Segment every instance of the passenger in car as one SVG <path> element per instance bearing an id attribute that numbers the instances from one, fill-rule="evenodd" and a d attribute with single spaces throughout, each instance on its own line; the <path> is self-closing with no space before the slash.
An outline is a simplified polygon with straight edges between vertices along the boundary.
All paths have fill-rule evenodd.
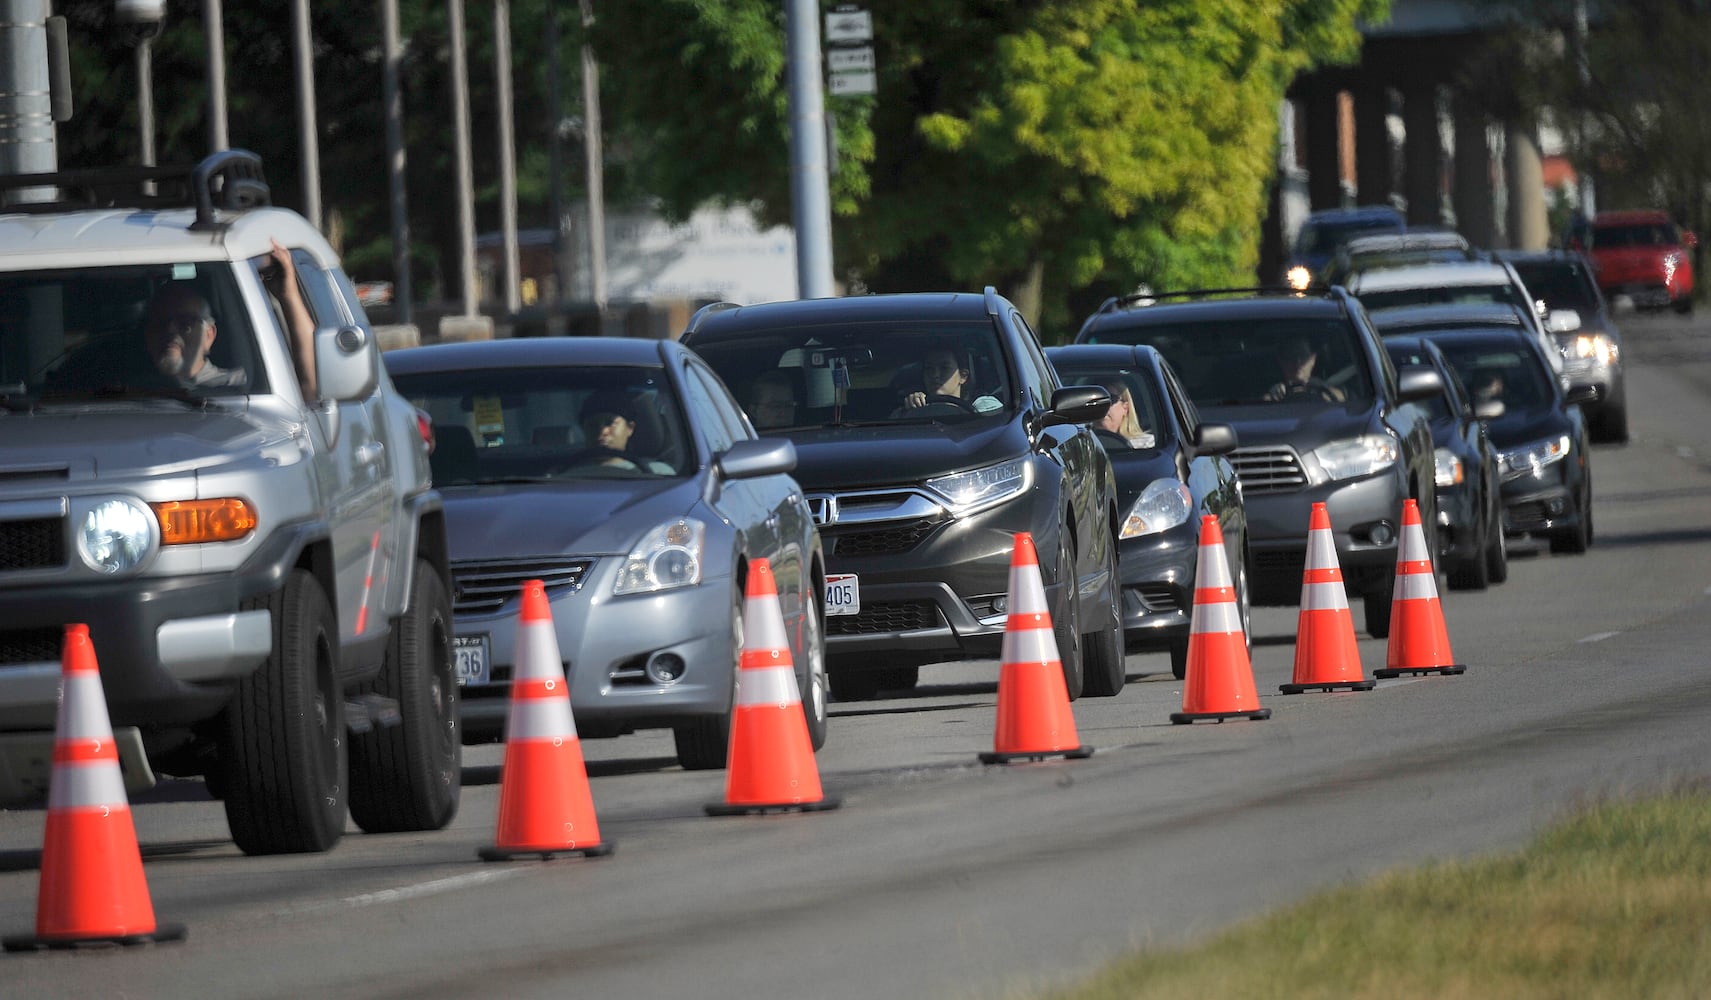
<path id="1" fill-rule="evenodd" d="M 759 431 L 789 427 L 795 423 L 797 403 L 793 381 L 789 373 L 781 369 L 771 369 L 751 380 L 744 395 L 744 408 L 755 428 Z"/>
<path id="2" fill-rule="evenodd" d="M 921 365 L 922 388 L 905 391 L 900 408 L 892 416 L 905 416 L 934 404 L 957 406 L 971 412 L 988 412 L 1001 408 L 1003 404 L 995 397 L 988 395 L 973 396 L 970 369 L 959 360 L 955 351 L 945 348 L 933 348 L 926 352 Z"/>
<path id="3" fill-rule="evenodd" d="M 1155 443 L 1153 435 L 1146 432 L 1140 423 L 1131 389 L 1122 378 L 1113 376 L 1096 380 L 1092 384 L 1105 388 L 1112 398 L 1112 404 L 1104 417 L 1094 425 L 1095 433 L 1109 444 L 1115 439 L 1128 448 L 1151 448 Z"/>
<path id="4" fill-rule="evenodd" d="M 1278 401 L 1297 396 L 1315 396 L 1331 402 L 1342 402 L 1346 398 L 1342 390 L 1313 375 L 1318 355 L 1305 338 L 1296 337 L 1283 341 L 1274 356 L 1282 378 L 1265 392 L 1264 399 L 1268 401 Z"/>

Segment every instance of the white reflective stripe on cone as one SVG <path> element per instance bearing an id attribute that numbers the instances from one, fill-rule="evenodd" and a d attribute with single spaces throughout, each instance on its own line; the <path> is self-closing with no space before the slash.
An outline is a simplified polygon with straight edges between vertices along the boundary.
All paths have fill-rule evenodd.
<path id="1" fill-rule="evenodd" d="M 48 810 L 100 807 L 128 808 L 122 773 L 116 761 L 104 760 L 81 763 L 60 763 L 54 765 L 50 783 Z"/>
<path id="2" fill-rule="evenodd" d="M 1401 560 L 1406 561 L 1425 561 L 1429 558 L 1422 528 L 1418 525 L 1409 525 L 1404 530 L 1402 540 L 1402 551 Z"/>
<path id="3" fill-rule="evenodd" d="M 1396 575 L 1393 593 L 1393 600 L 1409 600 L 1434 599 L 1438 597 L 1433 573 L 1406 573 Z"/>
<path id="4" fill-rule="evenodd" d="M 1034 564 L 1013 565 L 1010 570 L 1008 585 L 1009 609 L 1010 614 L 1025 614 L 1044 613 L 1048 611 L 1041 574 L 1038 565 Z"/>
<path id="5" fill-rule="evenodd" d="M 1219 545 L 1200 545 L 1198 552 L 1198 563 L 1196 587 L 1201 589 L 1210 588 L 1226 588 L 1231 586 L 1231 579 L 1224 555 L 1223 547 Z"/>
<path id="6" fill-rule="evenodd" d="M 1331 532 L 1323 529 L 1310 531 L 1305 568 L 1310 569 L 1327 569 L 1340 568 L 1337 563 L 1335 547 Z"/>
<path id="7" fill-rule="evenodd" d="M 513 680 L 523 680 L 544 681 L 564 678 L 564 670 L 554 629 L 551 621 L 525 623 L 518 630 L 516 643 L 513 654 Z"/>
<path id="8" fill-rule="evenodd" d="M 781 705 L 800 702 L 794 669 L 788 665 L 775 667 L 745 668 L 739 672 L 736 704 L 740 707 L 771 705 Z"/>
<path id="9" fill-rule="evenodd" d="M 62 688 L 56 728 L 56 738 L 65 739 L 112 741 L 113 736 L 99 675 L 93 672 L 73 672 L 62 677 Z"/>
<path id="10" fill-rule="evenodd" d="M 744 649 L 754 651 L 784 649 L 788 647 L 780 605 L 776 594 L 758 597 L 750 597 L 745 601 L 744 620 Z"/>
<path id="11" fill-rule="evenodd" d="M 1196 605 L 1193 610 L 1191 624 L 1191 633 L 1213 633 L 1222 634 L 1243 632 L 1242 624 L 1237 604 L 1228 600 L 1213 603 Z"/>
<path id="12" fill-rule="evenodd" d="M 1300 606 L 1302 610 L 1320 611 L 1325 610 L 1346 610 L 1348 606 L 1345 584 L 1339 582 L 1323 582 L 1303 584 Z"/>
<path id="13" fill-rule="evenodd" d="M 568 698 L 560 696 L 545 698 L 512 698 L 507 719 L 506 740 L 530 740 L 577 737 Z"/>
<path id="14" fill-rule="evenodd" d="M 1037 628 L 1010 628 L 1004 633 L 1001 649 L 1001 663 L 1039 663 L 1061 661 L 1053 630 L 1043 625 Z"/>

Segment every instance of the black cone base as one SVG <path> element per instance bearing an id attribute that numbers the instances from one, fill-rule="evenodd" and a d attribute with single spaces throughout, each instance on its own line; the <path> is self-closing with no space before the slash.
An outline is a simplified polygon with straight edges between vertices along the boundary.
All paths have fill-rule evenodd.
<path id="1" fill-rule="evenodd" d="M 478 849 L 478 856 L 484 861 L 506 861 L 522 858 L 538 858 L 542 860 L 550 860 L 560 855 L 579 855 L 591 858 L 609 856 L 615 848 L 611 843 L 602 841 L 591 845 L 557 848 L 519 848 L 485 847 Z"/>
<path id="2" fill-rule="evenodd" d="M 1267 708 L 1262 708 L 1257 710 L 1220 713 L 1172 713 L 1169 720 L 1174 724 L 1187 724 L 1199 721 L 1215 721 L 1220 722 L 1230 719 L 1236 719 L 1265 720 L 1271 717 L 1271 710 Z"/>
<path id="3" fill-rule="evenodd" d="M 173 923 L 157 923 L 156 929 L 152 933 L 140 934 L 73 938 L 45 938 L 33 936 L 20 936 L 6 937 L 0 943 L 6 952 L 77 949 L 91 946 L 118 945 L 130 947 L 159 942 L 183 941 L 188 935 L 185 925 Z"/>
<path id="4" fill-rule="evenodd" d="M 1369 691 L 1375 689 L 1375 681 L 1368 679 L 1359 681 L 1352 681 L 1293 683 L 1280 685 L 1280 692 L 1287 695 L 1296 694 L 1312 691 L 1330 691 L 1341 688 L 1346 688 L 1352 691 Z"/>
<path id="5" fill-rule="evenodd" d="M 1451 664 L 1453 665 L 1438 666 L 1383 668 L 1374 671 L 1374 677 L 1382 679 L 1389 679 L 1412 674 L 1425 674 L 1458 675 L 1464 673 L 1467 668 L 1465 664 Z"/>
<path id="6" fill-rule="evenodd" d="M 998 752 L 983 752 L 978 755 L 980 762 L 986 764 L 998 764 L 1019 761 L 1040 761 L 1049 757 L 1060 756 L 1066 759 L 1084 759 L 1093 755 L 1094 747 L 1084 745 L 1078 747 L 1061 750 Z"/>
<path id="7" fill-rule="evenodd" d="M 812 802 L 765 804 L 743 804 L 721 803 L 707 804 L 704 808 L 708 816 L 731 816 L 794 812 L 812 812 L 834 810 L 842 804 L 838 797 L 825 797 L 818 801 Z"/>

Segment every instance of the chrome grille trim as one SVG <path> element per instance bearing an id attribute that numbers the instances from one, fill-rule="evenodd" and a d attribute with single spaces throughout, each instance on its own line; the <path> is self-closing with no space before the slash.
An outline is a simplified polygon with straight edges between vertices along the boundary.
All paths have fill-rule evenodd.
<path id="1" fill-rule="evenodd" d="M 522 585 L 532 579 L 540 579 L 544 583 L 549 600 L 566 592 L 573 593 L 579 589 L 594 561 L 590 559 L 568 560 L 531 559 L 527 560 L 489 560 L 452 562 L 454 614 L 493 614 L 519 599 Z"/>
<path id="2" fill-rule="evenodd" d="M 1255 494 L 1290 492 L 1306 487 L 1308 481 L 1298 455 L 1289 446 L 1258 446 L 1234 449 L 1229 456 L 1246 493 Z"/>

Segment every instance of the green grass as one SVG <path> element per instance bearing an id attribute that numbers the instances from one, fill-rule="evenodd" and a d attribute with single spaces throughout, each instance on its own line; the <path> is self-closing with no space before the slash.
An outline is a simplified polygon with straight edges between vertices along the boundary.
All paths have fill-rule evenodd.
<path id="1" fill-rule="evenodd" d="M 1193 950 L 1139 953 L 1116 961 L 1076 988 L 1045 994 L 1051 1000 L 1286 998 L 1467 998 L 1611 1000 L 1711 997 L 1711 792 L 1686 789 L 1655 798 L 1589 805 L 1516 855 L 1391 872 L 1363 884 L 1321 893 L 1280 912 L 1238 926 Z"/>

